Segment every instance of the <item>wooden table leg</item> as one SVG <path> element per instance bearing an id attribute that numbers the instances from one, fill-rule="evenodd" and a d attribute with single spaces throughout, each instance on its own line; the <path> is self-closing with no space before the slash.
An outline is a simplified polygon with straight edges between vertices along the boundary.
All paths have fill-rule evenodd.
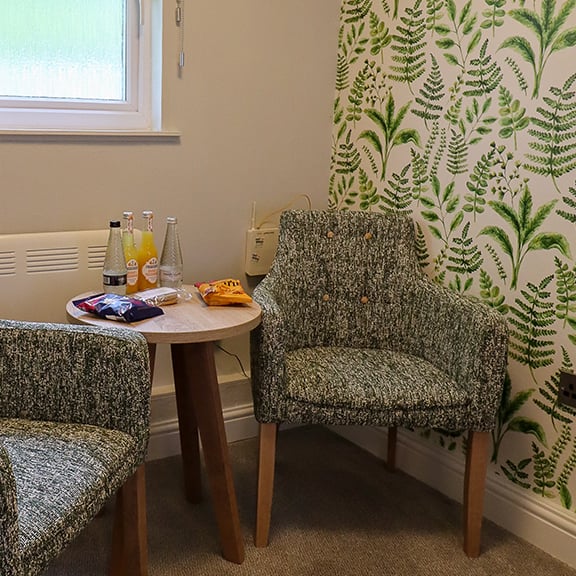
<path id="1" fill-rule="evenodd" d="M 211 342 L 172 345 L 178 347 L 186 368 L 189 389 L 195 409 L 197 423 L 201 438 L 205 463 L 212 496 L 213 505 L 219 529 L 223 556 L 229 561 L 241 564 L 244 559 L 244 545 L 241 529 L 225 431 L 220 394 L 214 358 L 213 346 Z"/>
<path id="2" fill-rule="evenodd" d="M 202 499 L 201 470 L 200 453 L 197 424 L 194 409 L 190 383 L 188 379 L 186 355 L 188 352 L 183 344 L 171 344 L 171 353 L 176 396 L 178 418 L 184 477 L 185 492 L 187 500 L 193 503 L 199 503 Z"/>
<path id="3" fill-rule="evenodd" d="M 155 362 L 156 350 L 156 344 L 154 343 L 148 343 L 147 342 L 149 355 L 150 373 L 151 380 L 153 379 Z"/>

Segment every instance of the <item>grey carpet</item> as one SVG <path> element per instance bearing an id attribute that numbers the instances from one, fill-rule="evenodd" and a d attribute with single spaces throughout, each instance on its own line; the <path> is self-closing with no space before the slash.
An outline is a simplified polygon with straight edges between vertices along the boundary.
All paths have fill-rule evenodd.
<path id="1" fill-rule="evenodd" d="M 389 473 L 378 459 L 331 432 L 319 427 L 304 427 L 283 431 L 279 434 L 275 493 L 270 546 L 257 550 L 252 543 L 255 495 L 256 439 L 231 444 L 231 456 L 246 547 L 246 560 L 241 566 L 226 562 L 220 555 L 217 531 L 208 495 L 201 505 L 193 506 L 184 502 L 180 458 L 174 457 L 148 463 L 147 473 L 150 576 L 301 575 L 328 576 L 401 575 L 422 576 L 576 576 L 576 571 L 491 523 L 484 524 L 482 557 L 468 560 L 461 549 L 461 506 L 401 472 Z M 111 505 L 51 567 L 46 576 L 105 576 L 110 543 L 112 509 Z"/>

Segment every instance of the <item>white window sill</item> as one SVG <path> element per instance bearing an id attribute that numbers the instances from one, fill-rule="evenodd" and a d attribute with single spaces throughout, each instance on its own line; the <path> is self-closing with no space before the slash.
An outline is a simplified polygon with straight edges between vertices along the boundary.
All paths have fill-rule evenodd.
<path id="1" fill-rule="evenodd" d="M 97 131 L 93 130 L 79 131 L 43 130 L 0 130 L 0 142 L 13 141 L 40 141 L 44 142 L 51 141 L 122 141 L 130 142 L 139 141 L 145 142 L 156 141 L 179 141 L 181 134 L 177 131 L 168 131 L 164 130 L 160 131 Z"/>

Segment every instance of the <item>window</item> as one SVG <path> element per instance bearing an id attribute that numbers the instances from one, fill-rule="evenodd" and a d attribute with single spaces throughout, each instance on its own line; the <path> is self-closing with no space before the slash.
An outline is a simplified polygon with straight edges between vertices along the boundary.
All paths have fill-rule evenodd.
<path id="1" fill-rule="evenodd" d="M 159 26 L 159 0 L 20 0 L 0 0 L 0 130 L 124 131 L 159 130 L 159 119 L 153 111 L 158 109 L 159 86 L 160 71 L 153 64 L 161 59 L 152 57 L 153 34 Z"/>

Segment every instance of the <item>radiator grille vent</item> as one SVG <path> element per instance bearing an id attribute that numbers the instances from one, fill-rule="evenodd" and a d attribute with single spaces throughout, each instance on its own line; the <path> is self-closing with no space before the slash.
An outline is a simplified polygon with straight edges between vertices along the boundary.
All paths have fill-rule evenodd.
<path id="1" fill-rule="evenodd" d="M 61 248 L 53 248 L 31 249 L 26 250 L 26 270 L 28 274 L 32 274 L 56 272 L 65 272 L 79 269 L 79 251 L 77 247 L 63 247 Z"/>
<path id="2" fill-rule="evenodd" d="M 16 255 L 14 251 L 0 251 L 0 277 L 10 276 L 14 276 L 16 273 Z"/>
<path id="3" fill-rule="evenodd" d="M 90 269 L 102 269 L 104 262 L 107 245 L 96 245 L 94 246 L 88 246 L 88 260 L 87 267 Z"/>

